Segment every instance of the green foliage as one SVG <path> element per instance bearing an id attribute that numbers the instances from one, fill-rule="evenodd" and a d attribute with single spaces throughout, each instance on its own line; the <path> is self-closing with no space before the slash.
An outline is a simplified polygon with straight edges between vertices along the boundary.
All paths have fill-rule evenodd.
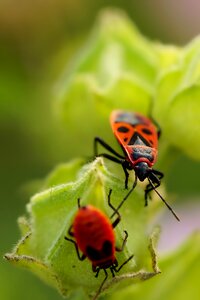
<path id="1" fill-rule="evenodd" d="M 161 170 L 165 169 L 169 161 L 175 159 L 175 152 L 170 150 L 177 148 L 176 153 L 183 152 L 192 158 L 200 160 L 200 106 L 199 99 L 200 89 L 199 82 L 200 66 L 199 62 L 200 48 L 199 38 L 184 48 L 171 47 L 151 42 L 142 36 L 126 16 L 118 12 L 106 11 L 100 17 L 87 44 L 73 62 L 66 76 L 62 78 L 57 86 L 56 97 L 54 107 L 66 130 L 68 138 L 69 154 L 71 142 L 73 145 L 72 152 L 80 156 L 85 155 L 89 156 L 92 152 L 92 139 L 99 134 L 112 145 L 113 140 L 108 120 L 110 112 L 114 109 L 127 109 L 140 112 L 146 115 L 151 114 L 160 125 L 163 132 L 160 143 L 158 165 Z M 107 203 L 107 197 L 110 187 L 113 191 L 112 202 L 116 207 L 126 194 L 124 187 L 124 176 L 122 168 L 99 158 L 87 164 L 85 159 L 81 158 L 59 166 L 44 180 L 41 191 L 32 197 L 30 202 L 27 206 L 28 216 L 19 219 L 22 237 L 12 253 L 5 256 L 11 262 L 30 270 L 49 284 L 57 288 L 64 297 L 71 295 L 72 299 L 84 299 L 97 290 L 103 278 L 103 273 L 96 279 L 91 269 L 91 263 L 87 260 L 83 262 L 78 261 L 74 248 L 64 238 L 77 210 L 77 199 L 81 197 L 81 203 L 90 203 L 102 209 L 109 217 L 111 213 Z M 144 209 L 144 200 L 143 185 L 138 184 L 134 192 L 121 209 L 122 221 L 116 231 L 117 245 L 121 242 L 124 229 L 130 233 L 125 251 L 116 256 L 120 264 L 133 253 L 135 258 L 121 270 L 118 279 L 108 280 L 106 287 L 117 289 L 110 298 L 129 299 L 135 296 L 136 299 L 188 299 L 188 294 L 172 286 L 177 282 L 184 281 L 186 286 L 191 287 L 197 276 L 198 266 L 193 263 L 199 256 L 199 234 L 195 235 L 180 249 L 168 258 L 163 257 L 159 260 L 163 274 L 142 284 L 139 281 L 149 278 L 158 273 L 154 248 L 148 249 L 151 235 L 147 233 L 159 209 L 160 203 L 155 196 L 148 208 Z M 197 287 L 193 295 L 196 300 Z M 81 286 L 86 293 L 78 290 Z M 105 300 L 110 296 L 104 295 Z M 133 177 L 128 184 L 131 185 Z M 170 288 L 170 294 L 166 293 Z M 182 275 L 183 270 L 186 275 Z"/>
<path id="2" fill-rule="evenodd" d="M 92 272 L 89 261 L 80 262 L 77 258 L 74 248 L 71 244 L 66 242 L 64 238 L 71 224 L 74 215 L 77 210 L 77 199 L 81 196 L 81 203 L 86 204 L 90 203 L 102 209 L 107 215 L 111 214 L 107 202 L 107 196 L 110 188 L 113 188 L 112 199 L 113 205 L 117 206 L 125 195 L 126 191 L 121 188 L 124 184 L 122 180 L 112 174 L 103 163 L 103 159 L 99 158 L 93 162 L 86 165 L 78 171 L 76 166 L 83 162 L 80 159 L 61 167 L 58 167 L 45 181 L 47 185 L 51 183 L 52 187 L 40 193 L 36 194 L 28 205 L 29 219 L 21 218 L 19 220 L 20 227 L 23 237 L 15 248 L 12 254 L 7 254 L 6 258 L 17 265 L 25 267 L 29 269 L 45 281 L 52 285 L 57 287 L 62 294 L 66 296 L 71 290 L 75 289 L 79 286 L 83 286 L 88 293 L 96 291 L 103 277 L 102 273 L 97 281 Z M 117 230 L 117 242 L 119 245 L 124 235 L 124 230 L 130 231 L 134 235 L 134 239 L 129 239 L 127 243 L 126 251 L 120 254 L 118 259 L 119 263 L 125 261 L 133 252 L 135 257 L 133 261 L 128 264 L 121 273 L 137 271 L 142 267 L 147 269 L 151 269 L 150 259 L 151 257 L 148 248 L 149 241 L 145 233 L 147 218 L 147 210 L 144 210 L 143 203 L 143 195 L 138 192 L 138 201 L 132 201 L 128 209 L 124 207 L 122 208 L 123 216 L 122 222 Z M 76 181 L 70 181 L 70 179 L 74 178 L 76 172 Z M 63 183 L 68 177 L 69 183 Z M 147 276 L 148 272 L 144 272 L 143 276 Z M 54 182 L 59 184 L 54 186 Z"/>
<path id="3" fill-rule="evenodd" d="M 79 55 L 70 70 L 70 76 L 64 76 L 60 82 L 56 95 L 56 108 L 64 121 L 68 134 L 69 141 L 73 139 L 74 144 L 79 148 L 81 143 L 82 153 L 88 155 L 91 151 L 91 142 L 94 136 L 101 132 L 109 133 L 108 120 L 108 116 L 111 110 L 115 108 L 133 109 L 147 114 L 154 90 L 154 86 L 159 65 L 159 61 L 157 56 L 157 52 L 152 44 L 141 35 L 129 20 L 125 16 L 109 11 L 101 15 L 85 47 L 81 50 Z M 80 123 L 81 125 L 81 136 L 80 133 Z"/>
<path id="4" fill-rule="evenodd" d="M 199 111 L 199 91 L 200 69 L 199 65 L 200 41 L 198 37 L 184 48 L 180 48 L 153 43 L 144 38 L 125 15 L 111 11 L 106 11 L 100 16 L 86 45 L 79 54 L 68 72 L 67 76 L 63 76 L 58 85 L 55 102 L 56 109 L 63 122 L 68 134 L 69 143 L 73 139 L 73 145 L 78 149 L 82 144 L 82 154 L 88 155 L 91 151 L 91 142 L 94 136 L 104 133 L 104 138 L 112 142 L 111 130 L 109 130 L 108 117 L 111 111 L 118 108 L 129 109 L 153 116 L 161 126 L 164 140 L 165 146 L 160 148 L 160 154 L 162 158 L 162 150 L 166 152 L 166 148 L 173 147 L 177 148 L 194 159 L 200 159 L 199 134 L 200 130 Z M 81 136 L 80 133 L 80 122 L 81 124 Z"/>
<path id="5" fill-rule="evenodd" d="M 166 257 L 160 259 L 159 263 L 160 267 L 163 272 L 151 280 L 144 282 L 141 287 L 134 285 L 128 287 L 128 288 L 114 294 L 109 298 L 113 300 L 117 298 L 121 300 L 135 299 L 140 300 L 146 299 L 151 300 L 179 300 L 191 298 L 191 299 L 198 300 L 200 295 L 200 290 L 198 282 L 199 275 L 200 261 L 200 233 L 195 233 L 184 243 L 180 249 Z"/>
<path id="6" fill-rule="evenodd" d="M 153 109 L 153 113 L 162 128 L 166 138 L 170 144 L 178 148 L 193 159 L 199 160 L 200 147 L 199 143 L 200 123 L 199 114 L 200 106 L 199 102 L 200 80 L 200 70 L 199 66 L 200 50 L 200 39 L 196 38 L 191 44 L 180 51 L 179 55 L 175 62 L 162 72 L 159 76 L 156 90 L 155 103 Z"/>

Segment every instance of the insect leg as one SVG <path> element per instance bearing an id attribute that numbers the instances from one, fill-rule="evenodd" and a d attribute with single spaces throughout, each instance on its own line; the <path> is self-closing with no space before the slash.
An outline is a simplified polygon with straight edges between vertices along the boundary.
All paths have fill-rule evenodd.
<path id="1" fill-rule="evenodd" d="M 94 155 L 97 156 L 102 156 L 102 154 L 98 154 L 97 147 L 97 145 L 98 143 L 111 153 L 118 157 L 119 158 L 124 159 L 124 157 L 118 153 L 110 146 L 102 139 L 98 137 L 95 137 L 94 140 Z"/>
<path id="2" fill-rule="evenodd" d="M 106 153 L 101 153 L 103 154 L 99 154 L 99 156 L 106 158 L 114 162 L 122 165 L 124 171 L 125 177 L 125 189 L 128 189 L 128 182 L 129 174 L 127 170 L 127 161 L 123 158 L 124 159 L 119 159 L 113 156 Z"/>
<path id="3" fill-rule="evenodd" d="M 113 269 L 116 271 L 114 272 L 119 272 L 121 270 L 123 266 L 127 264 L 134 256 L 135 255 L 131 255 L 125 262 L 121 264 L 121 266 L 117 269 L 118 268 Z"/>
<path id="4" fill-rule="evenodd" d="M 137 184 L 137 177 L 135 174 L 135 179 L 132 187 L 124 198 L 118 206 L 116 210 L 118 211 L 121 207 L 123 204 L 127 199 L 133 191 Z"/>
<path id="5" fill-rule="evenodd" d="M 81 207 L 80 202 L 80 198 L 77 199 L 78 206 L 79 210 Z"/>
<path id="6" fill-rule="evenodd" d="M 114 277 L 115 277 L 114 269 L 111 265 L 110 270 L 113 278 Z"/>
<path id="7" fill-rule="evenodd" d="M 161 128 L 157 122 L 158 121 L 154 121 L 156 120 L 151 117 L 151 119 L 156 126 L 157 128 L 157 135 L 159 140 L 160 137 L 162 132 Z"/>
<path id="8" fill-rule="evenodd" d="M 103 157 L 108 159 L 116 163 L 122 164 L 122 160 L 119 159 L 113 156 L 106 153 L 103 153 L 97 156 L 102 157 Z"/>
<path id="9" fill-rule="evenodd" d="M 162 132 L 160 127 L 159 129 L 158 125 L 157 128 L 158 129 L 157 132 L 158 140 L 160 137 Z"/>
<path id="10" fill-rule="evenodd" d="M 110 189 L 108 196 L 108 204 L 111 208 L 113 211 L 113 215 L 112 213 L 111 219 L 116 213 L 117 215 L 117 216 L 116 220 L 112 223 L 112 227 L 115 228 L 117 226 L 121 219 L 121 216 L 119 212 L 111 203 L 111 196 L 112 190 Z"/>
<path id="11" fill-rule="evenodd" d="M 96 300 L 99 295 L 100 294 L 104 284 L 107 279 L 108 275 L 107 271 L 105 270 L 107 269 L 103 269 L 105 274 L 105 277 L 100 286 L 98 290 L 93 298 L 93 300 Z"/>
<path id="12" fill-rule="evenodd" d="M 96 279 L 98 277 L 100 270 L 100 268 L 96 266 L 92 265 L 92 268 L 93 272 L 96 272 L 95 277 Z"/>
<path id="13" fill-rule="evenodd" d="M 122 163 L 122 165 L 125 175 L 125 189 L 128 189 L 128 182 L 129 174 L 127 170 L 127 163 L 125 159 Z"/>
<path id="14" fill-rule="evenodd" d="M 76 250 L 77 256 L 79 260 L 83 261 L 86 257 L 84 254 L 80 255 L 80 254 L 77 243 L 72 239 L 69 238 L 65 236 L 65 238 L 64 236 L 65 240 L 69 241 L 74 244 Z"/>
<path id="15" fill-rule="evenodd" d="M 152 184 L 147 184 L 146 188 L 145 189 L 145 207 L 148 206 L 148 196 L 151 201 L 151 195 L 149 194 L 153 189 L 151 185 Z"/>
<path id="16" fill-rule="evenodd" d="M 153 174 L 157 175 L 158 178 L 161 179 L 164 177 L 164 174 L 161 172 L 157 170 L 153 169 L 152 172 Z"/>
<path id="17" fill-rule="evenodd" d="M 71 235 L 69 236 L 74 237 L 74 234 L 72 228 L 73 228 L 73 224 L 72 223 L 68 230 L 68 235 Z M 80 202 L 80 198 L 77 199 L 78 206 L 79 210 L 81 207 Z"/>
<path id="18" fill-rule="evenodd" d="M 123 240 L 123 242 L 121 248 L 116 247 L 115 250 L 119 252 L 123 251 L 125 245 L 128 237 L 128 235 L 127 231 L 123 231 L 125 232 L 125 236 Z"/>
<path id="19" fill-rule="evenodd" d="M 151 110 L 152 106 L 151 106 L 149 113 L 149 117 L 157 128 L 157 132 L 158 140 L 160 138 L 161 134 L 161 128 L 157 121 L 152 117 L 152 108 Z"/>
<path id="20" fill-rule="evenodd" d="M 128 189 L 128 182 L 129 174 L 127 170 L 128 169 L 127 162 L 124 158 L 123 156 L 118 153 L 111 147 L 100 138 L 99 137 L 95 137 L 94 142 L 94 152 L 95 156 L 99 156 L 103 157 L 120 164 L 122 165 L 125 175 L 125 189 Z M 103 146 L 103 147 L 114 155 L 116 156 L 113 156 L 106 153 L 104 153 L 98 154 L 97 147 L 97 145 L 98 143 Z"/>
<path id="21" fill-rule="evenodd" d="M 73 237 L 74 237 L 74 234 L 72 230 L 73 226 L 73 224 L 69 227 L 68 232 L 68 234 Z"/>

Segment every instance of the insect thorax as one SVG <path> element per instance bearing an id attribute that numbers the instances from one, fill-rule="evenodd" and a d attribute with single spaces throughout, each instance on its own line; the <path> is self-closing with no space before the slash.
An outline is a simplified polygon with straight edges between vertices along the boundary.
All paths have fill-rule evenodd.
<path id="1" fill-rule="evenodd" d="M 126 146 L 126 148 L 125 149 L 128 155 L 130 162 L 133 166 L 133 167 L 139 162 L 143 162 L 141 161 L 147 162 L 147 163 L 149 166 L 150 167 L 155 163 L 157 155 L 157 150 L 154 148 L 153 148 L 146 146 L 141 145 L 138 145 L 134 146 Z"/>

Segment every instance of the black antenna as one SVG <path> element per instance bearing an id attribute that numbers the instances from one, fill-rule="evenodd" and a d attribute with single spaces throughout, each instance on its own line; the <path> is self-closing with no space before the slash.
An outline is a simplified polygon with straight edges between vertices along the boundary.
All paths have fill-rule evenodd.
<path id="1" fill-rule="evenodd" d="M 150 184 L 154 190 L 160 198 L 165 204 L 172 213 L 177 220 L 180 221 L 180 220 L 176 214 L 173 210 L 161 195 L 156 189 L 154 185 L 153 184 L 153 183 L 149 177 L 148 176 L 148 180 Z"/>

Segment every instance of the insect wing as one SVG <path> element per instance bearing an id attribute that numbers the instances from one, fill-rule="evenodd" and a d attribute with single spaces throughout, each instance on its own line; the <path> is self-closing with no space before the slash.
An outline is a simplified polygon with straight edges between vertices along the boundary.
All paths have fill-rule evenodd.
<path id="1" fill-rule="evenodd" d="M 156 126 L 151 122 L 151 120 L 137 113 L 132 112 L 118 111 L 113 111 L 110 119 L 113 132 L 121 146 L 126 150 L 126 146 L 135 146 L 139 145 L 141 146 L 145 146 L 157 149 L 158 145 L 158 141 L 157 132 Z"/>

